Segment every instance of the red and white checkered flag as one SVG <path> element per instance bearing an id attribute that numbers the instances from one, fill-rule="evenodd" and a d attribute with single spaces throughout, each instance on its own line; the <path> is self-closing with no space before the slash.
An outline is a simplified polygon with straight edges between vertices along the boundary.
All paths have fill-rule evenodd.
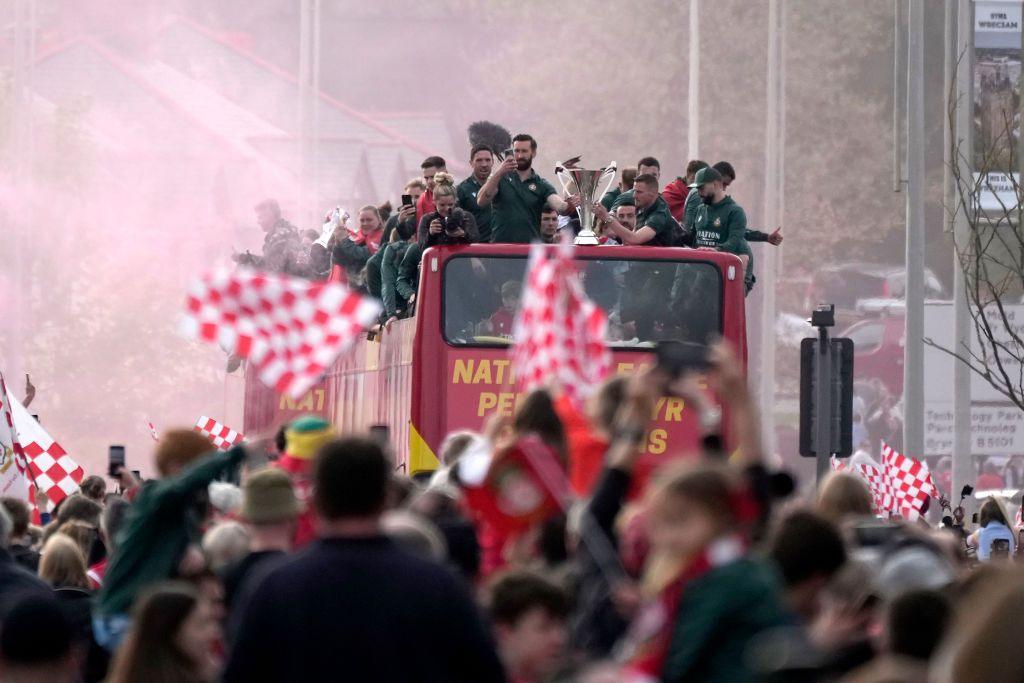
<path id="1" fill-rule="evenodd" d="M 520 387 L 524 392 L 540 387 L 550 380 L 556 380 L 572 401 L 579 403 L 611 373 L 612 355 L 605 342 L 607 319 L 606 313 L 586 296 L 572 254 L 572 244 L 564 242 L 556 248 L 535 243 L 531 250 L 521 306 L 513 325 L 514 346 L 511 353 Z"/>
<path id="2" fill-rule="evenodd" d="M 11 408 L 15 433 L 28 467 L 29 478 L 39 490 L 43 491 L 54 506 L 68 496 L 78 491 L 79 485 L 85 474 L 84 470 L 52 437 L 28 412 L 19 401 L 7 393 L 7 398 Z"/>
<path id="3" fill-rule="evenodd" d="M 240 268 L 233 271 L 219 271 L 204 277 L 189 289 L 184 330 L 186 334 L 219 344 L 229 352 L 249 360 L 263 382 L 277 391 L 298 399 L 308 391 L 341 354 L 352 345 L 365 328 L 375 320 L 381 310 L 379 302 L 351 291 L 340 283 L 316 282 L 275 273 L 266 273 Z"/>
<path id="4" fill-rule="evenodd" d="M 851 471 L 862 477 L 868 485 L 873 497 L 876 514 L 884 516 L 891 514 L 899 514 L 907 519 L 916 519 L 920 514 L 926 498 L 939 496 L 926 464 L 901 454 L 883 442 L 882 447 L 882 468 L 858 462 L 845 464 L 832 456 L 832 469 Z"/>
<path id="5" fill-rule="evenodd" d="M 211 418 L 204 416 L 200 416 L 193 429 L 208 437 L 218 449 L 223 451 L 228 449 L 244 440 L 244 435 Z"/>
<path id="6" fill-rule="evenodd" d="M 892 510 L 909 519 L 917 519 L 927 498 L 939 496 L 926 464 L 922 462 L 903 455 L 887 444 L 882 443 L 882 460 L 894 494 L 894 498 Z"/>
<path id="7" fill-rule="evenodd" d="M 893 509 L 895 500 L 895 494 L 888 476 L 885 471 L 868 464 L 860 463 L 852 463 L 849 468 L 865 480 L 872 495 L 875 514 L 886 517 Z"/>

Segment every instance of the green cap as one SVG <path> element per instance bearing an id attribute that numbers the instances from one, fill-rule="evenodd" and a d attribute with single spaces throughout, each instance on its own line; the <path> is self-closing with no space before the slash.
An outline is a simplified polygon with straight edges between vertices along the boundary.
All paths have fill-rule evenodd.
<path id="1" fill-rule="evenodd" d="M 712 167 L 709 166 L 701 169 L 696 173 L 694 182 L 687 187 L 691 188 L 698 188 L 707 183 L 722 180 L 722 175 Z"/>

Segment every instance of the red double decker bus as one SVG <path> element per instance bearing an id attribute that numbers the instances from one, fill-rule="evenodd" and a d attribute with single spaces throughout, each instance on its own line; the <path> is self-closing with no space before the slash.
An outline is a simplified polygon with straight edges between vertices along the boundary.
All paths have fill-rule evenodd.
<path id="1" fill-rule="evenodd" d="M 372 425 L 388 425 L 401 469 L 412 475 L 438 468 L 437 450 L 447 433 L 461 429 L 479 430 L 492 412 L 512 413 L 519 398 L 509 354 L 509 332 L 528 259 L 530 245 L 476 244 L 463 246 L 430 248 L 422 255 L 416 317 L 400 321 L 378 339 L 360 339 L 352 353 L 339 360 L 316 387 L 298 402 L 272 392 L 252 372 L 246 375 L 244 429 L 246 434 L 265 434 L 300 414 L 315 413 L 330 419 L 342 432 L 363 431 Z M 617 372 L 630 373 L 651 362 L 655 343 L 666 338 L 703 344 L 719 336 L 729 341 L 743 359 L 746 355 L 743 267 L 739 257 L 726 253 L 678 248 L 576 246 L 574 250 L 587 294 L 609 314 L 609 343 Z M 694 450 L 698 439 L 695 418 L 680 398 L 666 397 L 659 401 L 647 441 L 645 458 L 651 461 Z"/>

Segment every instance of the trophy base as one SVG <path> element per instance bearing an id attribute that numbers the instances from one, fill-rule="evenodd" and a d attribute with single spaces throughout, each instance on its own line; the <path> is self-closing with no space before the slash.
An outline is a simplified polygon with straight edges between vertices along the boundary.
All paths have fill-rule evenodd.
<path id="1" fill-rule="evenodd" d="M 582 230 L 576 237 L 574 241 L 574 245 L 585 246 L 595 246 L 599 244 L 598 236 L 591 230 Z"/>

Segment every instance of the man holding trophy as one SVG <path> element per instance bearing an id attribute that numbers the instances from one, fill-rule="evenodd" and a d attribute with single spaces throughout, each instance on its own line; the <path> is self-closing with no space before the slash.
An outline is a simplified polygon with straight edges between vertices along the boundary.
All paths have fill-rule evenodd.
<path id="1" fill-rule="evenodd" d="M 594 215 L 603 223 L 605 234 L 618 240 L 624 245 L 681 246 L 677 242 L 678 225 L 669 212 L 668 206 L 658 193 L 658 180 L 653 174 L 642 174 L 637 176 L 634 182 L 633 202 L 636 208 L 636 227 L 632 230 L 625 226 L 602 205 L 598 202 L 593 205 Z"/>
<path id="2" fill-rule="evenodd" d="M 491 241 L 497 243 L 527 243 L 540 238 L 541 209 L 545 206 L 550 206 L 563 215 L 570 213 L 580 205 L 579 197 L 574 195 L 563 200 L 551 184 L 536 173 L 532 166 L 537 147 L 536 140 L 527 134 L 518 134 L 513 139 L 512 151 L 477 193 L 477 203 L 482 208 L 493 205 Z"/>

